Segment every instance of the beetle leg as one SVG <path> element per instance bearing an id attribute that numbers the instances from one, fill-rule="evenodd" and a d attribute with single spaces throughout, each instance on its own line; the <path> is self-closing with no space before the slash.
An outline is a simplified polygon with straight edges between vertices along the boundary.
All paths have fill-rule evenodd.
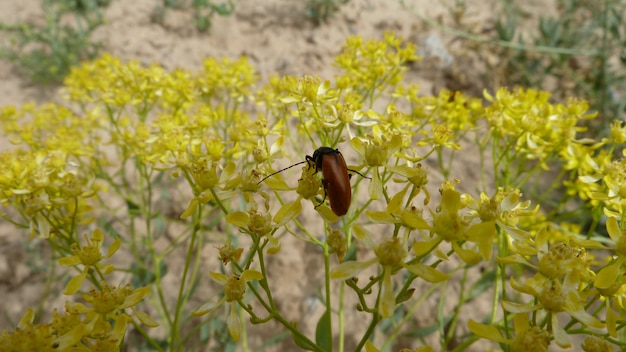
<path id="1" fill-rule="evenodd" d="M 327 188 L 326 181 L 322 179 L 322 183 L 324 191 L 324 195 L 322 201 L 314 207 L 316 208 L 324 204 L 325 200 L 327 196 L 327 192 L 326 190 Z"/>

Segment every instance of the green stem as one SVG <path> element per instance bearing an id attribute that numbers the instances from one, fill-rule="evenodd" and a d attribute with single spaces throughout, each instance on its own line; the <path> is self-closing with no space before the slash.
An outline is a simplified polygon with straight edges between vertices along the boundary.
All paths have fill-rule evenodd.
<path id="1" fill-rule="evenodd" d="M 190 262 L 194 251 L 196 240 L 198 236 L 199 226 L 199 220 L 201 217 L 204 207 L 203 205 L 199 205 L 196 212 L 194 215 L 194 226 L 189 245 L 187 249 L 187 253 L 180 284 L 173 323 L 172 325 L 170 350 L 174 351 L 181 347 L 178 344 L 180 337 L 180 321 L 185 300 L 185 293 L 187 278 L 190 266 Z"/>
<path id="2" fill-rule="evenodd" d="M 330 256 L 327 241 L 324 241 L 323 246 L 324 257 L 325 279 L 326 310 L 329 312 L 324 314 L 330 314 L 332 306 L 331 302 L 332 302 L 331 282 L 330 275 L 330 261 L 329 263 Z M 327 330 L 326 334 L 330 339 L 329 343 L 330 351 L 328 352 L 332 352 L 333 345 L 332 340 L 333 333 L 332 326 L 332 319 L 328 319 L 329 323 L 327 326 Z"/>
<path id="3" fill-rule="evenodd" d="M 375 329 L 378 324 L 382 319 L 382 317 L 376 312 L 375 311 L 372 315 L 372 320 L 369 325 L 368 328 L 359 342 L 359 343 L 355 349 L 355 351 L 362 351 L 364 348 L 365 344 L 373 334 Z"/>

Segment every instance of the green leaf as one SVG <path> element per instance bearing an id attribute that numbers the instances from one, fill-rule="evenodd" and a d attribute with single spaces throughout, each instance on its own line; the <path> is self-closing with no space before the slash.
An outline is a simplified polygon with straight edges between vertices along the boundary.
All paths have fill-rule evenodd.
<path id="1" fill-rule="evenodd" d="M 331 317 L 330 310 L 327 309 L 324 314 L 320 318 L 317 324 L 316 331 L 316 341 L 317 345 L 321 347 L 325 351 L 330 351 L 331 349 L 332 338 L 331 329 Z"/>
<path id="2" fill-rule="evenodd" d="M 315 348 L 308 339 L 304 339 L 301 335 L 292 334 L 293 339 L 296 345 L 304 350 L 310 351 L 314 351 L 316 349 Z"/>
<path id="3" fill-rule="evenodd" d="M 134 213 L 139 213 L 140 207 L 138 204 L 129 199 L 127 199 L 126 202 L 129 212 Z"/>
<path id="4" fill-rule="evenodd" d="M 396 300 L 396 304 L 398 305 L 410 299 L 413 295 L 416 289 L 412 288 L 408 290 L 403 292 L 403 294 L 397 297 Z"/>
<path id="5" fill-rule="evenodd" d="M 349 261 L 353 261 L 357 260 L 357 248 L 354 241 L 353 241 L 351 245 L 348 249 L 342 261 L 343 262 Z"/>

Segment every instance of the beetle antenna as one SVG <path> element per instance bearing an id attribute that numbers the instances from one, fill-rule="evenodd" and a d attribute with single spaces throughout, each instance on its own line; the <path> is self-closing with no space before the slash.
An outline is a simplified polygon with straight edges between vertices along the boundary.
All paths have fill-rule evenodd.
<path id="1" fill-rule="evenodd" d="M 353 173 L 355 173 L 359 175 L 364 178 L 372 180 L 371 179 L 371 177 L 366 176 L 355 170 L 350 169 L 346 169 L 349 171 Z"/>
<path id="2" fill-rule="evenodd" d="M 262 180 L 257 183 L 258 184 L 262 183 L 264 181 L 268 178 L 274 175 L 284 171 L 298 165 L 303 164 L 308 162 L 310 160 L 304 160 L 306 161 L 299 162 L 297 163 L 282 169 L 272 173 L 263 178 Z"/>

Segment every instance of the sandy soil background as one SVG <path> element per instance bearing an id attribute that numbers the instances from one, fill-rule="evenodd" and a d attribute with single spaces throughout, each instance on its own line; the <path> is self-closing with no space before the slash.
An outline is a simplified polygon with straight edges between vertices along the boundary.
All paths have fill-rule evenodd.
<path id="1" fill-rule="evenodd" d="M 212 29 L 205 33 L 198 32 L 192 23 L 190 10 L 169 10 L 163 26 L 150 20 L 160 0 L 119 1 L 113 0 L 105 12 L 108 23 L 96 31 L 93 39 L 104 44 L 104 50 L 124 59 L 137 59 L 144 63 L 157 62 L 167 69 L 181 67 L 193 70 L 200 69 L 203 58 L 210 56 L 236 58 L 245 54 L 260 73 L 262 82 L 272 73 L 297 75 L 314 74 L 331 80 L 335 71 L 331 63 L 349 34 L 358 34 L 366 38 L 381 39 L 384 31 L 391 30 L 425 48 L 435 48 L 429 41 L 440 39 L 444 46 L 451 47 L 454 39 L 426 26 L 396 0 L 351 0 L 324 25 L 314 26 L 304 13 L 304 1 L 288 0 L 237 0 L 234 14 L 228 17 L 215 17 Z M 321 284 L 319 253 L 297 241 L 286 237 L 281 253 L 270 260 L 275 277 L 284 280 L 275 295 L 283 297 L 284 306 L 280 307 L 310 335 L 321 312 L 313 297 Z M 29 306 L 36 304 L 42 295 L 42 274 L 37 274 L 26 265 L 24 260 L 31 250 L 23 246 L 22 235 L 11 226 L 0 223 L 0 329 L 11 327 Z M 416 66 L 408 74 L 407 78 L 421 85 L 423 94 L 435 93 L 442 88 L 461 89 L 470 94 L 479 95 L 482 88 L 473 81 L 475 68 L 456 61 L 446 68 L 440 60 L 435 59 Z M 33 101 L 58 100 L 57 87 L 38 87 L 19 75 L 13 64 L 0 60 L 0 106 Z M 40 0 L 5 1 L 0 1 L 0 21 L 11 23 L 18 21 L 41 21 Z M 407 4 L 425 17 L 448 21 L 455 1 L 406 0 Z M 488 29 L 496 10 L 491 2 L 467 1 L 469 21 Z M 252 337 L 250 345 L 255 345 L 276 334 L 277 325 L 269 324 L 258 327 L 248 325 Z M 476 163 L 467 159 L 453 173 L 455 177 L 463 177 L 466 184 L 471 184 Z M 416 314 L 417 326 L 427 326 L 436 314 L 437 300 L 424 305 L 432 309 Z M 367 322 L 357 316 L 348 322 L 352 334 L 360 337 Z M 420 346 L 416 341 L 400 339 L 394 348 Z M 276 350 L 296 350 L 289 338 L 277 346 Z M 481 314 L 488 309 L 477 304 L 463 315 Z M 346 348 L 354 347 L 356 340 L 349 335 Z M 213 248 L 207 248 L 206 257 L 214 257 Z M 485 345 L 475 345 L 472 350 L 483 350 Z M 431 184 L 438 184 L 437 175 L 433 175 Z M 459 334 L 468 331 L 461 326 Z M 45 246 L 35 242 L 29 246 Z M 450 290 L 459 290 L 453 283 Z M 5 142 L 1 148 L 10 148 Z M 435 346 L 437 341 L 427 340 Z M 421 53 L 429 56 L 432 51 Z M 172 265 L 170 272 L 177 272 Z"/>

